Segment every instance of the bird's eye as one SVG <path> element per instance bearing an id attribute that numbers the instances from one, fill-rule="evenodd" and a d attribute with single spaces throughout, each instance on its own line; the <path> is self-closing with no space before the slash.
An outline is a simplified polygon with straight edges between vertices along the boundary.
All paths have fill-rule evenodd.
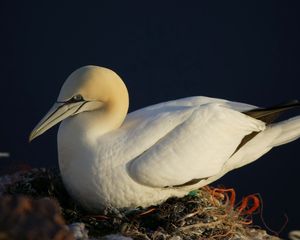
<path id="1" fill-rule="evenodd" d="M 74 96 L 73 95 L 72 100 L 77 102 L 79 101 L 82 101 L 83 99 L 83 97 L 79 94 Z"/>

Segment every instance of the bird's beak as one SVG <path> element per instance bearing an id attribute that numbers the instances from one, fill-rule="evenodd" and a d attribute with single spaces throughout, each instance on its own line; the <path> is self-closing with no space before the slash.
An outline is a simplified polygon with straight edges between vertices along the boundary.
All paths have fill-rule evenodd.
<path id="1" fill-rule="evenodd" d="M 50 110 L 32 131 L 29 137 L 29 142 L 30 142 L 35 138 L 42 134 L 53 126 L 70 116 L 77 114 L 80 109 L 86 102 L 85 101 L 82 101 L 73 103 L 63 102 L 58 102 L 54 104 Z"/>

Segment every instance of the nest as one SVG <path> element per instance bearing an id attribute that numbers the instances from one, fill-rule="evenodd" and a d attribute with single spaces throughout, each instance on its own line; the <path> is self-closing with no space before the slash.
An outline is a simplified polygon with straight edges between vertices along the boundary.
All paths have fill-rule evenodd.
<path id="1" fill-rule="evenodd" d="M 186 196 L 182 198 L 171 198 L 159 205 L 146 208 L 139 208 L 132 210 L 107 208 L 99 215 L 92 215 L 88 213 L 73 201 L 65 190 L 58 169 L 35 169 L 22 174 L 19 179 L 6 186 L 2 194 L 30 196 L 32 198 L 49 198 L 56 199 L 59 204 L 61 213 L 67 224 L 78 222 L 84 223 L 89 232 L 89 236 L 98 237 L 109 234 L 120 233 L 124 236 L 130 237 L 134 239 L 171 239 L 175 237 L 179 239 L 237 239 L 246 238 L 251 239 L 255 237 L 258 239 L 278 239 L 267 235 L 265 231 L 251 227 L 252 221 L 252 216 L 257 210 L 259 206 L 259 200 L 254 194 L 244 198 L 239 205 L 235 203 L 235 193 L 233 189 L 204 187 L 196 191 L 191 192 Z M 257 238 L 260 233 L 261 237 Z"/>

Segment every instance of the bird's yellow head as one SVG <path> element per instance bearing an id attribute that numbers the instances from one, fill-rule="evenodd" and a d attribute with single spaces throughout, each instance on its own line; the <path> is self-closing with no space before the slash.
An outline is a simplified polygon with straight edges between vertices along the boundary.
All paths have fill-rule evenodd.
<path id="1" fill-rule="evenodd" d="M 66 80 L 62 87 L 56 102 L 50 110 L 32 131 L 28 140 L 31 141 L 35 138 L 43 133 L 56 124 L 69 117 L 74 116 L 80 113 L 88 111 L 94 111 L 99 109 L 106 110 L 113 109 L 117 105 L 123 105 L 121 109 L 127 113 L 128 107 L 128 93 L 125 85 L 119 76 L 111 70 L 103 67 L 93 66 L 91 65 L 82 67 L 74 71 Z"/>

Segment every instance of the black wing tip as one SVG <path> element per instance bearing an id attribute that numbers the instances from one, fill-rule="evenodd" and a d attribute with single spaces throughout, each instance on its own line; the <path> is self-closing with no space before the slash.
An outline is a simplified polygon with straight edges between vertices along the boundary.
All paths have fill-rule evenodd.
<path id="1" fill-rule="evenodd" d="M 283 103 L 278 105 L 279 106 L 285 106 L 296 105 L 300 104 L 299 100 L 297 99 L 292 99 L 292 100 L 284 102 Z"/>

